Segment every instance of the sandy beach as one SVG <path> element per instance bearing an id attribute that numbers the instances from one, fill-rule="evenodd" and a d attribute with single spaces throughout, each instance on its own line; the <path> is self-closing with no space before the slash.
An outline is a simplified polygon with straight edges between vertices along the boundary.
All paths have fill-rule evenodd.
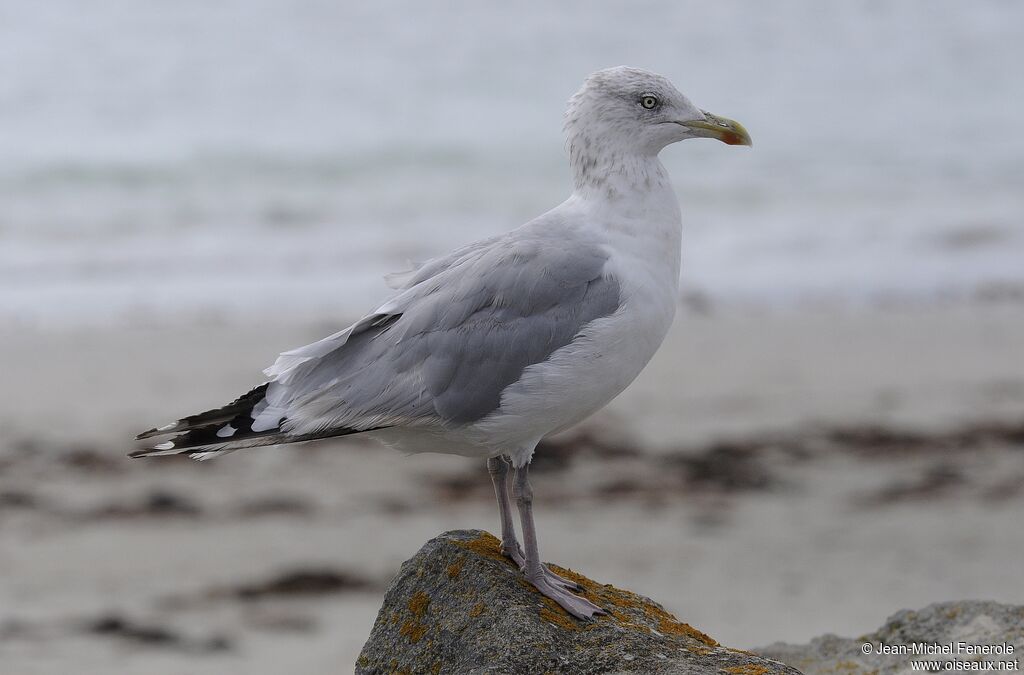
<path id="1" fill-rule="evenodd" d="M 1018 305 L 997 305 L 744 315 L 684 314 L 644 375 L 606 411 L 538 450 L 536 490 L 544 554 L 554 561 L 657 599 L 678 616 L 732 646 L 748 648 L 778 640 L 803 641 L 824 631 L 852 635 L 874 626 L 895 609 L 962 597 L 1024 602 L 1024 588 L 1012 562 L 1024 553 L 1019 517 L 1024 498 L 1024 318 Z M 400 564 L 430 537 L 446 529 L 497 526 L 485 468 L 453 456 L 407 456 L 358 440 L 246 451 L 212 462 L 126 459 L 132 433 L 181 412 L 213 404 L 250 386 L 278 350 L 319 336 L 331 325 L 261 326 L 216 322 L 205 325 L 3 332 L 0 349 L 9 356 L 0 419 L 0 653 L 10 673 L 59 672 L 74 662 L 77 672 L 321 672 L 350 666 L 369 632 L 383 589 Z"/>

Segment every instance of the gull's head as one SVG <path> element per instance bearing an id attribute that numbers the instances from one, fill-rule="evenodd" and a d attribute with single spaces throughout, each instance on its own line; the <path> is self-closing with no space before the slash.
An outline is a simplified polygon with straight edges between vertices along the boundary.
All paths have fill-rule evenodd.
<path id="1" fill-rule="evenodd" d="M 566 115 L 566 130 L 570 147 L 580 145 L 576 149 L 589 155 L 598 154 L 603 150 L 611 153 L 634 152 L 654 155 L 667 145 L 690 138 L 714 138 L 731 145 L 752 145 L 749 133 L 737 122 L 714 115 L 698 108 L 665 77 L 645 70 L 621 66 L 595 72 L 587 78 L 578 92 L 571 98 Z"/>

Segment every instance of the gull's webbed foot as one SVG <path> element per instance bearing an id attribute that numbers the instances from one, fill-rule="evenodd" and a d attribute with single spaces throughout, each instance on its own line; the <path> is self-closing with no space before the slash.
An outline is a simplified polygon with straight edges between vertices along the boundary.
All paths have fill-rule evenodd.
<path id="1" fill-rule="evenodd" d="M 540 574 L 533 575 L 527 574 L 527 580 L 536 587 L 541 594 L 557 603 L 568 613 L 578 619 L 585 620 L 593 619 L 595 616 L 607 614 L 605 610 L 586 599 L 570 592 L 560 585 L 549 581 L 550 575 L 560 580 L 562 578 L 549 571 L 542 569 Z"/>
<path id="2" fill-rule="evenodd" d="M 583 591 L 582 586 L 551 571 L 547 566 L 542 564 L 541 567 L 542 573 L 546 580 L 552 585 L 573 592 L 579 592 Z M 514 542 L 510 544 L 503 542 L 501 549 L 502 554 L 512 560 L 519 568 L 522 572 L 526 573 L 526 567 L 525 556 L 518 542 Z"/>

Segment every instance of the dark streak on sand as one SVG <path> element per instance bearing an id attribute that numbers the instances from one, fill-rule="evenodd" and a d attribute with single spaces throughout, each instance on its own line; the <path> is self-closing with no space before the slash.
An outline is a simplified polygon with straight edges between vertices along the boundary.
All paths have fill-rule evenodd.
<path id="1" fill-rule="evenodd" d="M 176 493 L 160 490 L 155 490 L 141 499 L 128 502 L 113 502 L 100 507 L 91 512 L 87 517 L 91 519 L 110 519 L 152 517 L 174 517 L 197 518 L 204 514 L 202 507 L 192 500 Z"/>
<path id="2" fill-rule="evenodd" d="M 261 581 L 230 587 L 213 589 L 207 593 L 207 597 L 228 597 L 246 601 L 287 597 L 302 597 L 313 598 L 331 594 L 372 589 L 378 586 L 365 578 L 356 574 L 322 567 L 302 567 L 286 571 Z"/>
<path id="3" fill-rule="evenodd" d="M 216 652 L 231 649 L 232 645 L 231 640 L 224 636 L 215 636 L 199 639 L 186 637 L 172 629 L 160 625 L 142 623 L 125 617 L 119 614 L 107 614 L 87 622 L 82 630 L 87 634 L 109 637 L 149 647 L 170 648 L 193 652 Z"/>

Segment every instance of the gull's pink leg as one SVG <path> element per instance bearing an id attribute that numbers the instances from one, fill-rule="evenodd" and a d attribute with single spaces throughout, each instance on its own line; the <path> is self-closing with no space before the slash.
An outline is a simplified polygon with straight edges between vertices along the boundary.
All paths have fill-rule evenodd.
<path id="1" fill-rule="evenodd" d="M 525 553 L 523 569 L 527 579 L 545 596 L 553 600 L 572 615 L 580 619 L 589 619 L 599 614 L 606 614 L 604 610 L 589 601 L 570 592 L 560 584 L 552 583 L 540 561 L 537 540 L 532 511 L 533 492 L 528 479 L 528 464 L 515 470 L 513 493 L 517 501 L 523 533 Z"/>
<path id="2" fill-rule="evenodd" d="M 487 459 L 487 468 L 492 480 L 498 505 L 501 524 L 501 552 L 518 565 L 521 570 L 525 572 L 525 557 L 516 536 L 511 511 L 511 503 L 509 495 L 509 464 L 502 456 Z M 578 584 L 558 575 L 542 565 L 543 572 L 548 581 L 555 585 L 574 591 L 583 590 Z"/>

